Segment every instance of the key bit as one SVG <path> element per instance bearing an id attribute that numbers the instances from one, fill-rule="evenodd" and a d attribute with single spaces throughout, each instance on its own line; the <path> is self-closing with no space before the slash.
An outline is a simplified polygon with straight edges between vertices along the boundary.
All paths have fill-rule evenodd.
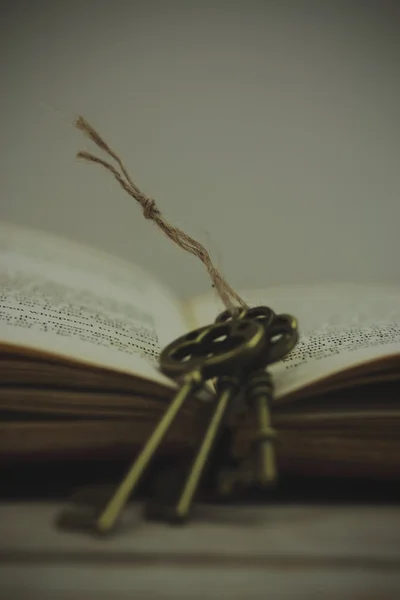
<path id="1" fill-rule="evenodd" d="M 225 468 L 221 470 L 218 477 L 216 490 L 219 497 L 225 498 L 227 497 L 232 498 L 233 496 L 237 498 L 243 491 L 255 485 L 255 473 L 253 460 L 245 458 L 234 468 Z"/>

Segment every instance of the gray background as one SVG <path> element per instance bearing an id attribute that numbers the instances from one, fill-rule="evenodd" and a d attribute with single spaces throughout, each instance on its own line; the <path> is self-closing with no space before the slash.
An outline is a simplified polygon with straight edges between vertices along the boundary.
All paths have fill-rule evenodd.
<path id="1" fill-rule="evenodd" d="M 183 297 L 210 288 L 203 265 L 177 248 L 142 217 L 139 208 L 102 169 L 77 161 L 76 151 L 93 147 L 69 124 L 76 115 L 83 114 L 122 156 L 139 186 L 156 200 L 168 219 L 205 243 L 234 288 L 258 287 L 270 284 L 339 280 L 362 281 L 395 281 L 399 279 L 400 158 L 399 11 L 397 2 L 189 1 L 183 2 L 121 1 L 42 2 L 1 3 L 1 130 L 0 193 L 2 218 L 72 237 L 133 261 L 155 272 Z"/>

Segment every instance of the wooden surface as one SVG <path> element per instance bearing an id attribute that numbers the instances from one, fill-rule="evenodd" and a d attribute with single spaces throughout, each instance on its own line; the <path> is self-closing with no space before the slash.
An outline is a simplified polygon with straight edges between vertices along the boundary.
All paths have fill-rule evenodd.
<path id="1" fill-rule="evenodd" d="M 285 598 L 329 600 L 334 599 L 378 600 L 400 598 L 400 508 L 396 506 L 331 506 L 197 507 L 190 525 L 176 528 L 141 521 L 139 507 L 134 505 L 127 510 L 119 531 L 110 539 L 97 539 L 81 533 L 61 532 L 54 527 L 54 520 L 63 505 L 36 503 L 2 503 L 0 507 L 0 598 L 53 599 L 118 600 L 127 598 L 194 599 L 230 598 L 234 599 Z"/>

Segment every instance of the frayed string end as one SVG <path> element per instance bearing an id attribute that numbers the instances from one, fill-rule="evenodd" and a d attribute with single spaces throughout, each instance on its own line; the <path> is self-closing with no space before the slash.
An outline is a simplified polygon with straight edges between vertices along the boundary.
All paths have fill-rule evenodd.
<path id="1" fill-rule="evenodd" d="M 77 157 L 102 166 L 111 173 L 125 191 L 141 205 L 144 218 L 152 221 L 175 243 L 184 250 L 197 257 L 203 262 L 212 281 L 212 285 L 219 296 L 226 309 L 230 310 L 233 316 L 237 311 L 238 307 L 248 308 L 244 301 L 227 282 L 211 261 L 209 253 L 204 246 L 181 230 L 169 224 L 162 215 L 154 199 L 149 197 L 140 190 L 133 181 L 121 160 L 98 133 L 81 115 L 74 121 L 74 126 L 82 132 L 115 161 L 117 167 L 105 160 L 85 151 L 78 152 Z"/>

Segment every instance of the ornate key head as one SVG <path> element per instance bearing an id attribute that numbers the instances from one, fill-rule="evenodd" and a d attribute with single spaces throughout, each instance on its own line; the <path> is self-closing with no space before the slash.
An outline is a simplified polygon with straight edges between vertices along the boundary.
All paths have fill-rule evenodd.
<path id="1" fill-rule="evenodd" d="M 228 310 L 221 313 L 216 319 L 216 323 L 229 323 L 237 319 L 248 319 L 253 320 L 262 325 L 265 329 L 267 338 L 266 343 L 266 351 L 260 358 L 260 366 L 262 362 L 266 366 L 280 360 L 290 352 L 296 346 L 298 339 L 298 329 L 297 320 L 290 315 L 284 314 L 276 315 L 272 309 L 266 306 L 258 306 L 247 309 L 241 308 L 234 315 Z"/>
<path id="2" fill-rule="evenodd" d="M 168 376 L 175 379 L 194 371 L 200 371 L 203 379 L 210 379 L 218 376 L 229 375 L 242 370 L 252 363 L 263 353 L 266 343 L 265 330 L 263 326 L 254 320 L 244 319 L 232 319 L 232 320 L 200 328 L 180 337 L 166 347 L 160 355 L 160 368 Z"/>
<path id="3" fill-rule="evenodd" d="M 216 319 L 216 323 L 224 323 L 230 321 L 234 319 L 245 319 L 256 320 L 265 327 L 269 327 L 272 323 L 276 316 L 274 312 L 269 307 L 265 306 L 256 306 L 258 307 L 244 308 L 239 308 L 234 316 L 230 310 L 226 310 L 221 313 Z"/>
<path id="4" fill-rule="evenodd" d="M 271 364 L 280 360 L 290 353 L 297 343 L 299 338 L 298 325 L 297 319 L 291 315 L 285 314 L 276 315 L 276 316 L 268 330 L 268 342 L 269 346 L 268 353 L 269 357 L 267 363 Z"/>

